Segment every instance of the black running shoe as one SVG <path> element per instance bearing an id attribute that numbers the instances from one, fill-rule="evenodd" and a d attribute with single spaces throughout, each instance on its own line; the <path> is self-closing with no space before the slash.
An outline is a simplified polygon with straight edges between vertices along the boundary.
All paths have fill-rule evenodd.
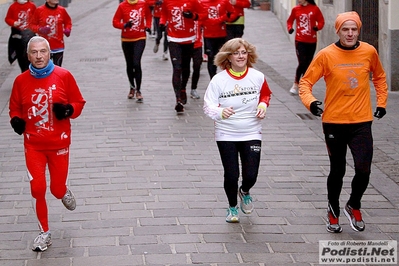
<path id="1" fill-rule="evenodd" d="M 183 113 L 184 111 L 184 107 L 183 105 L 179 100 L 176 104 L 175 109 L 177 113 Z"/>
<path id="2" fill-rule="evenodd" d="M 186 89 L 182 89 L 180 94 L 181 102 L 184 106 L 187 102 L 187 98 Z"/>

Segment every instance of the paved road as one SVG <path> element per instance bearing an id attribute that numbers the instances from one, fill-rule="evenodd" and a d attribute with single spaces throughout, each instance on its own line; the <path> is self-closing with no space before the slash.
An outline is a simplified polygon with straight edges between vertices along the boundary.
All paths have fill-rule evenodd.
<path id="1" fill-rule="evenodd" d="M 30 251 L 31 244 L 38 231 L 24 165 L 22 138 L 14 133 L 9 125 L 8 99 L 13 80 L 20 70 L 17 65 L 10 66 L 4 60 L 0 62 L 0 264 L 5 266 L 66 265 L 80 266 L 103 265 L 187 265 L 196 264 L 217 266 L 230 265 L 318 265 L 318 240 L 386 240 L 399 238 L 398 153 L 399 147 L 397 93 L 391 93 L 387 117 L 374 123 L 374 133 L 376 153 L 371 182 L 362 202 L 367 231 L 360 233 L 353 232 L 344 216 L 340 219 L 344 230 L 342 234 L 330 234 L 325 231 L 326 181 L 329 165 L 321 132 L 320 119 L 310 116 L 297 97 L 290 96 L 288 90 L 291 85 L 296 65 L 294 49 L 277 18 L 269 11 L 247 10 L 245 38 L 257 46 L 261 61 L 255 66 L 265 73 L 274 95 L 264 123 L 263 151 L 259 179 L 253 190 L 256 210 L 249 216 L 241 215 L 241 224 L 228 224 L 224 221 L 227 202 L 222 186 L 222 167 L 213 135 L 213 122 L 202 113 L 202 100 L 189 99 L 184 115 L 176 115 L 174 108 L 174 97 L 171 81 L 171 64 L 152 52 L 154 40 L 149 38 L 143 58 L 143 104 L 127 99 L 128 85 L 119 37 L 120 32 L 112 27 L 111 22 L 118 0 L 74 0 L 68 8 L 74 22 L 73 34 L 67 39 L 64 64 L 76 77 L 87 103 L 81 117 L 73 121 L 73 142 L 71 150 L 70 186 L 77 197 L 78 208 L 72 212 L 67 211 L 57 199 L 48 194 L 53 245 L 43 254 Z M 349 197 L 350 178 L 353 174 L 352 161 L 348 155 L 348 168 L 341 199 L 342 206 Z M 209 79 L 205 65 L 202 67 L 199 90 L 202 98 Z M 5 55 L 8 31 L 0 31 L 1 59 Z M 322 100 L 323 82 L 316 84 L 316 93 Z"/>

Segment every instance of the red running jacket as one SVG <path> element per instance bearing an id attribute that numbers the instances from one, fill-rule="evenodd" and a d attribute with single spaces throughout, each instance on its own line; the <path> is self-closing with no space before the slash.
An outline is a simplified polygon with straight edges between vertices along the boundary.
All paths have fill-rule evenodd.
<path id="1" fill-rule="evenodd" d="M 293 26 L 294 21 L 296 21 L 296 31 L 295 40 L 300 42 L 311 43 L 317 43 L 317 32 L 313 29 L 316 25 L 319 31 L 324 27 L 325 22 L 322 13 L 319 8 L 315 5 L 308 4 L 307 6 L 298 5 L 293 8 L 289 17 L 287 20 L 287 30 L 289 31 Z"/>
<path id="2" fill-rule="evenodd" d="M 31 20 L 30 25 L 31 30 L 41 36 L 47 39 L 49 43 L 52 52 L 63 51 L 64 49 L 64 40 L 63 38 L 65 29 L 70 30 L 72 29 L 72 21 L 70 17 L 65 8 L 59 5 L 55 9 L 50 8 L 45 5 L 42 5 L 37 8 L 34 13 Z M 49 34 L 40 34 L 38 29 L 45 26 L 49 26 L 51 30 Z"/>
<path id="3" fill-rule="evenodd" d="M 52 150 L 61 149 L 69 146 L 71 142 L 71 127 L 70 120 L 78 117 L 81 113 L 86 101 L 84 99 L 72 74 L 67 70 L 57 66 L 49 76 L 44 78 L 37 78 L 31 75 L 30 71 L 26 71 L 15 78 L 10 98 L 9 107 L 9 112 L 10 118 L 17 116 L 26 122 L 26 128 L 24 134 L 24 146 L 39 150 Z M 58 120 L 53 111 L 53 103 L 72 104 L 74 111 L 72 116 L 66 119 Z"/>
<path id="4" fill-rule="evenodd" d="M 122 41 L 135 41 L 146 38 L 146 33 L 145 29 L 150 28 L 151 30 L 152 16 L 151 11 L 147 2 L 143 0 L 139 0 L 136 4 L 130 4 L 126 1 L 121 3 L 118 7 L 114 15 L 113 20 L 113 27 L 117 28 L 122 30 L 121 35 Z M 129 28 L 124 28 L 124 26 L 128 21 L 132 21 L 132 26 Z"/>
<path id="5" fill-rule="evenodd" d="M 194 20 L 200 20 L 204 18 L 204 15 L 201 4 L 196 0 L 189 0 L 185 1 L 179 0 L 164 0 L 162 6 L 162 12 L 160 20 L 160 25 L 167 25 L 167 35 L 168 41 L 179 43 L 193 43 L 196 38 L 196 31 L 194 23 Z M 184 11 L 191 11 L 195 17 L 192 18 L 186 18 L 182 15 Z"/>
<path id="6" fill-rule="evenodd" d="M 203 27 L 203 36 L 206 38 L 214 38 L 225 37 L 227 36 L 226 27 L 226 22 L 229 17 L 228 13 L 233 14 L 235 10 L 233 6 L 230 4 L 229 0 L 200 0 L 203 7 L 204 12 L 206 15 L 205 19 L 202 21 Z"/>
<path id="7" fill-rule="evenodd" d="M 14 27 L 22 31 L 28 28 L 30 19 L 36 9 L 36 7 L 34 3 L 29 1 L 28 3 L 22 4 L 15 2 L 11 4 L 7 12 L 5 19 L 5 21 L 9 26 Z M 19 25 L 15 27 L 13 23 L 18 22 Z"/>

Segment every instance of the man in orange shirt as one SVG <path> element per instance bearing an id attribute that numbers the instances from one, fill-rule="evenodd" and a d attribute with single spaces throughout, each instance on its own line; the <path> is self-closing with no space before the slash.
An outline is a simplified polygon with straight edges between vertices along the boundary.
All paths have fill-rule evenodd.
<path id="1" fill-rule="evenodd" d="M 373 151 L 373 142 L 371 126 L 373 118 L 369 79 L 370 73 L 372 73 L 372 79 L 376 92 L 376 110 L 373 115 L 379 119 L 385 115 L 388 95 L 387 90 L 386 75 L 375 48 L 367 43 L 358 41 L 359 32 L 362 24 L 359 15 L 355 12 L 345 12 L 338 15 L 335 22 L 335 28 L 340 40 L 322 49 L 315 57 L 299 84 L 299 95 L 304 105 L 316 116 L 322 116 L 322 122 L 330 163 L 330 172 L 327 180 L 328 200 L 327 219 L 327 231 L 333 233 L 339 233 L 343 231 L 339 223 L 339 217 L 340 213 L 339 200 L 346 168 L 346 160 L 347 146 L 351 151 L 354 162 L 355 174 L 352 180 L 350 197 L 344 208 L 344 213 L 348 218 L 353 230 L 362 231 L 366 228 L 361 213 L 361 199 L 368 185 L 370 176 Z M 324 111 L 318 106 L 323 104 L 312 95 L 312 87 L 323 76 L 326 83 L 325 107 Z"/>

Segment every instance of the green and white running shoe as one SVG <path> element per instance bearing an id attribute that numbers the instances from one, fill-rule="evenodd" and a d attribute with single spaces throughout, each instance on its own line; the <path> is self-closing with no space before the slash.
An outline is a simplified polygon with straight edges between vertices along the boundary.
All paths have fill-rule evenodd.
<path id="1" fill-rule="evenodd" d="M 251 198 L 249 191 L 248 193 L 244 193 L 240 187 L 238 194 L 241 200 L 240 206 L 241 210 L 244 214 L 251 214 L 254 208 L 254 206 L 252 202 L 252 196 Z"/>
<path id="2" fill-rule="evenodd" d="M 227 209 L 226 222 L 231 223 L 239 223 L 238 207 L 230 207 Z"/>

